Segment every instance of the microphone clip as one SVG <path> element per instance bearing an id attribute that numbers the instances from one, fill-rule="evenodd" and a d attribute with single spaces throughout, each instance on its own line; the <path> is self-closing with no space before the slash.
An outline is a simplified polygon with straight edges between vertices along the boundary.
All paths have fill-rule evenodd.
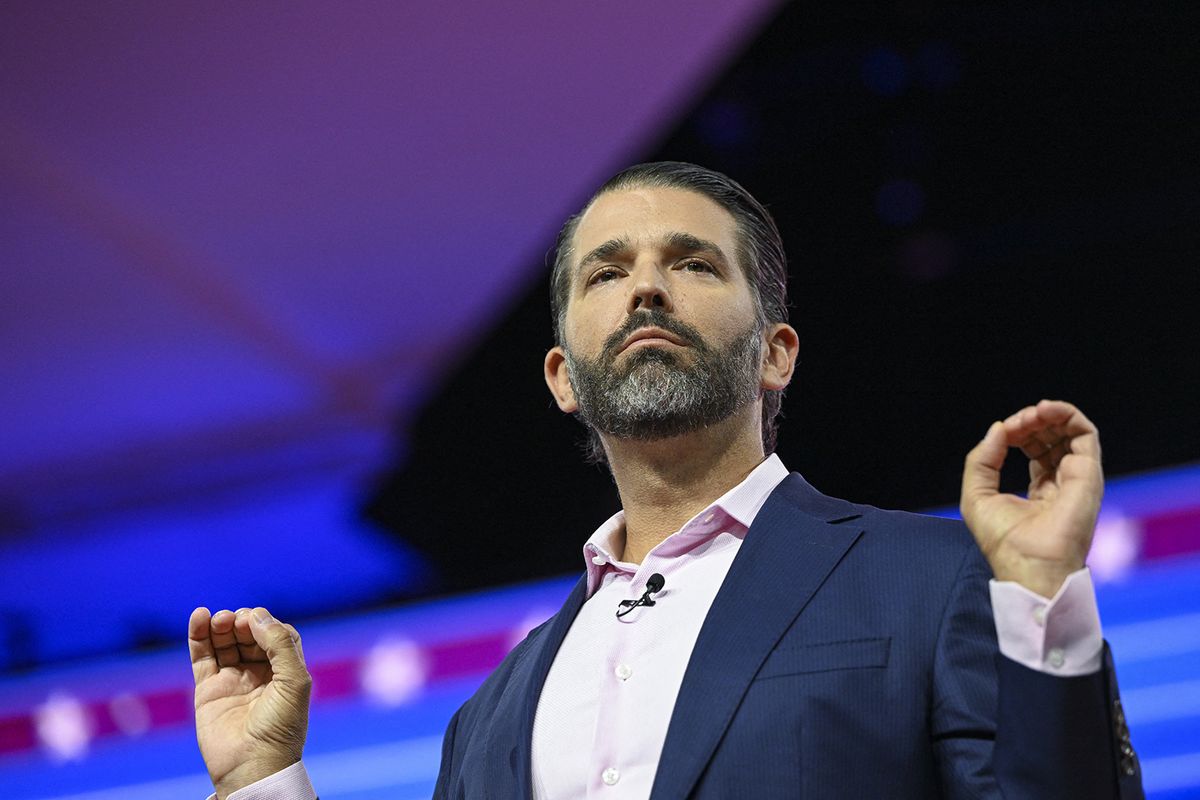
<path id="1" fill-rule="evenodd" d="M 659 573 L 654 573 L 648 578 L 645 590 L 640 598 L 633 600 L 620 600 L 616 614 L 616 618 L 622 618 L 639 606 L 650 607 L 656 605 L 656 601 L 650 596 L 662 590 L 666 579 Z"/>

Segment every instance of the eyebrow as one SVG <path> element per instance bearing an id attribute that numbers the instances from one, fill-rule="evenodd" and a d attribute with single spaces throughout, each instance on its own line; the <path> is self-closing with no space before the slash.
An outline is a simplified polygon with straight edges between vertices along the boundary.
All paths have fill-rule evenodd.
<path id="1" fill-rule="evenodd" d="M 726 266 L 730 261 L 719 246 L 712 242 L 685 232 L 670 232 L 661 240 L 666 250 L 680 252 L 694 253 L 703 252 L 716 256 Z M 577 271 L 594 264 L 612 260 L 632 248 L 627 238 L 615 238 L 607 241 L 588 252 L 581 260 Z"/>
<path id="2" fill-rule="evenodd" d="M 579 264 L 579 269 L 596 263 L 613 260 L 619 254 L 631 248 L 627 239 L 621 238 L 615 238 L 607 241 L 592 250 L 582 258 Z"/>
<path id="3" fill-rule="evenodd" d="M 684 232 L 672 232 L 666 236 L 667 248 L 671 250 L 694 253 L 701 252 L 708 253 L 716 256 L 723 262 L 728 262 L 728 258 L 718 245 L 712 242 Z"/>

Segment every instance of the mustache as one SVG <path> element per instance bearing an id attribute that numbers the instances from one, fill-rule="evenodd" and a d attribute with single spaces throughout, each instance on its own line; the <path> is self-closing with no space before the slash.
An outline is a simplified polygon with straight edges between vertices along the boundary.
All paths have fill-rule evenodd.
<path id="1" fill-rule="evenodd" d="M 650 327 L 656 327 L 674 335 L 686 344 L 700 350 L 707 350 L 707 346 L 702 336 L 695 328 L 670 316 L 659 308 L 631 313 L 624 323 L 605 340 L 602 352 L 604 357 L 611 358 L 631 334 L 640 329 Z"/>

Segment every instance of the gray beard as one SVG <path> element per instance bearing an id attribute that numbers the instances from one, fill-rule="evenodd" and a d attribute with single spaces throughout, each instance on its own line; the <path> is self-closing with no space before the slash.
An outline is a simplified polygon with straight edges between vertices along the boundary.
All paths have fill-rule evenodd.
<path id="1" fill-rule="evenodd" d="M 578 415 L 584 423 L 599 432 L 614 437 L 641 440 L 657 440 L 697 431 L 725 420 L 759 396 L 761 332 L 757 326 L 733 338 L 728 344 L 715 348 L 708 345 L 693 328 L 655 311 L 632 319 L 610 338 L 599 356 L 594 359 L 573 356 L 565 347 L 568 374 L 579 407 Z M 677 335 L 690 345 L 684 352 L 647 347 L 630 353 L 619 369 L 613 365 L 620 345 L 633 330 L 652 324 Z"/>

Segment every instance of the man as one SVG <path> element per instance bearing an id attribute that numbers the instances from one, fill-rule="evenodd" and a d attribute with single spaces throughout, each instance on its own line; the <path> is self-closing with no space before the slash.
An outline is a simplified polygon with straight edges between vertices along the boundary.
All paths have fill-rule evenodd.
<path id="1" fill-rule="evenodd" d="M 799 340 L 786 321 L 786 266 L 777 228 L 764 208 L 728 177 L 692 165 L 671 162 L 631 167 L 605 184 L 560 235 L 552 283 L 556 342 L 545 358 L 545 380 L 559 407 L 588 425 L 595 456 L 609 463 L 624 509 L 598 529 L 585 546 L 586 572 L 559 613 L 522 642 L 449 722 L 436 794 L 438 798 L 515 797 L 1095 798 L 1142 797 L 1138 765 L 1129 742 L 1085 564 L 1103 488 L 1097 430 L 1077 408 L 1044 400 L 992 425 L 965 461 L 961 523 L 855 505 L 821 495 L 773 456 L 775 417 L 796 363 Z M 199 743 L 219 798 L 312 798 L 301 762 L 310 685 L 296 632 L 259 609 L 193 613 L 190 628 Z M 1029 499 L 999 494 L 999 471 L 1009 447 L 1019 447 L 1030 460 Z"/>

